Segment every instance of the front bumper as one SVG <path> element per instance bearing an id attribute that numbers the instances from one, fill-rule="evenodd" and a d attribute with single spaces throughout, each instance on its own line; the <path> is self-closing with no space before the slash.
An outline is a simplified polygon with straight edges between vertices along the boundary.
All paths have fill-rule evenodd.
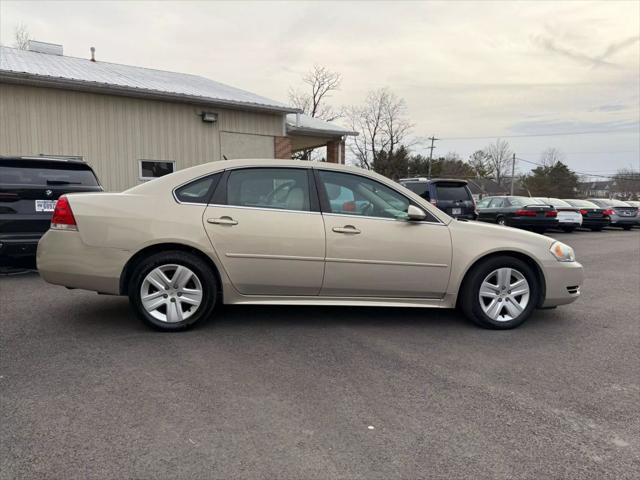
<path id="1" fill-rule="evenodd" d="M 545 298 L 542 305 L 543 308 L 550 307 L 572 303 L 580 297 L 580 288 L 584 281 L 584 272 L 581 264 L 577 262 L 560 262 L 551 260 L 545 264 L 545 275 L 546 289 Z"/>
<path id="2" fill-rule="evenodd" d="M 43 279 L 50 283 L 68 287 L 89 290 L 116 295 L 120 293 L 120 276 L 130 255 L 127 250 L 88 246 L 83 243 L 79 233 L 74 231 L 50 230 L 43 235 L 38 244 L 36 259 L 38 271 Z"/>

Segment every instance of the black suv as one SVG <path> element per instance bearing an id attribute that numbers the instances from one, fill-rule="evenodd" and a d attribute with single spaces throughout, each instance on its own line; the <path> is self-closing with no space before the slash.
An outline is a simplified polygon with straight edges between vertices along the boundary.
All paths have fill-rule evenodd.
<path id="1" fill-rule="evenodd" d="M 33 257 L 40 237 L 48 230 L 56 201 L 63 194 L 75 192 L 98 192 L 103 190 L 93 170 L 83 160 L 43 157 L 0 157 L 0 266 L 8 265 L 24 257 Z"/>
<path id="2" fill-rule="evenodd" d="M 473 220 L 477 218 L 475 203 L 466 180 L 449 179 L 404 178 L 406 179 L 400 179 L 399 183 L 431 203 L 452 217 Z"/>

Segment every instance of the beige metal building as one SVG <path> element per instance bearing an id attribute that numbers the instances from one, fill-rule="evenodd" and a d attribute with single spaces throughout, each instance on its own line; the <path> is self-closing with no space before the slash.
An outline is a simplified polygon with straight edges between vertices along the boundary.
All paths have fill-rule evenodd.
<path id="1" fill-rule="evenodd" d="M 198 76 L 102 62 L 62 55 L 62 46 L 32 41 L 28 51 L 0 46 L 0 155 L 80 157 L 93 166 L 106 190 L 118 191 L 169 172 L 209 161 L 237 158 L 290 158 L 294 151 L 320 146 L 327 146 L 327 161 L 344 163 L 344 136 L 356 134 L 338 126 L 309 117 L 282 103 Z"/>

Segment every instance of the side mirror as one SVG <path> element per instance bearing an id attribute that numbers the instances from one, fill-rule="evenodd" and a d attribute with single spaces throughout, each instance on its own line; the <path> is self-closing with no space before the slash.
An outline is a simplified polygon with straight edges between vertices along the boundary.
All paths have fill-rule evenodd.
<path id="1" fill-rule="evenodd" d="M 407 211 L 407 219 L 413 221 L 417 221 L 424 220 L 426 217 L 426 213 L 420 208 L 414 205 L 409 205 Z"/>

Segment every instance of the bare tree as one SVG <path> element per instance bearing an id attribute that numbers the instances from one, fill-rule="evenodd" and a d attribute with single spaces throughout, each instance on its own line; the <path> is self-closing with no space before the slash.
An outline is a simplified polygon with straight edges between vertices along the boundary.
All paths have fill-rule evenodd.
<path id="1" fill-rule="evenodd" d="M 27 50 L 29 42 L 31 39 L 28 28 L 25 24 L 21 23 L 15 27 L 14 32 L 14 47 L 23 50 Z"/>
<path id="2" fill-rule="evenodd" d="M 333 92 L 339 90 L 342 78 L 339 73 L 330 71 L 326 67 L 315 65 L 312 70 L 305 74 L 302 80 L 308 87 L 304 90 L 289 88 L 289 100 L 292 105 L 300 109 L 306 114 L 312 117 L 327 121 L 333 121 L 341 116 L 327 102 Z M 305 160 L 311 160 L 313 149 L 306 149 L 296 154 L 294 158 Z"/>
<path id="3" fill-rule="evenodd" d="M 612 189 L 619 197 L 632 200 L 640 197 L 640 170 L 636 170 L 625 168 L 618 170 L 616 174 L 613 178 L 614 182 L 613 183 Z"/>
<path id="4" fill-rule="evenodd" d="M 495 144 L 491 144 L 484 149 L 487 156 L 487 163 L 496 181 L 501 186 L 506 173 L 510 171 L 513 153 L 508 143 L 504 140 L 498 139 Z"/>
<path id="5" fill-rule="evenodd" d="M 477 150 L 469 156 L 468 163 L 474 170 L 477 178 L 485 178 L 491 176 L 493 172 L 488 160 L 486 151 L 481 150 Z"/>
<path id="6" fill-rule="evenodd" d="M 382 153 L 388 156 L 392 156 L 395 150 L 402 145 L 407 146 L 406 141 L 413 125 L 409 121 L 407 117 L 406 104 L 403 99 L 399 98 L 389 90 L 385 88 L 369 92 L 362 106 L 351 106 L 346 111 L 346 115 L 352 129 L 361 133 L 356 137 L 352 137 L 350 143 L 350 149 L 362 168 L 372 169 Z"/>
<path id="7" fill-rule="evenodd" d="M 559 162 L 563 162 L 566 157 L 562 151 L 554 147 L 551 147 L 544 150 L 541 154 L 541 161 L 542 165 L 549 167 L 553 167 Z"/>

